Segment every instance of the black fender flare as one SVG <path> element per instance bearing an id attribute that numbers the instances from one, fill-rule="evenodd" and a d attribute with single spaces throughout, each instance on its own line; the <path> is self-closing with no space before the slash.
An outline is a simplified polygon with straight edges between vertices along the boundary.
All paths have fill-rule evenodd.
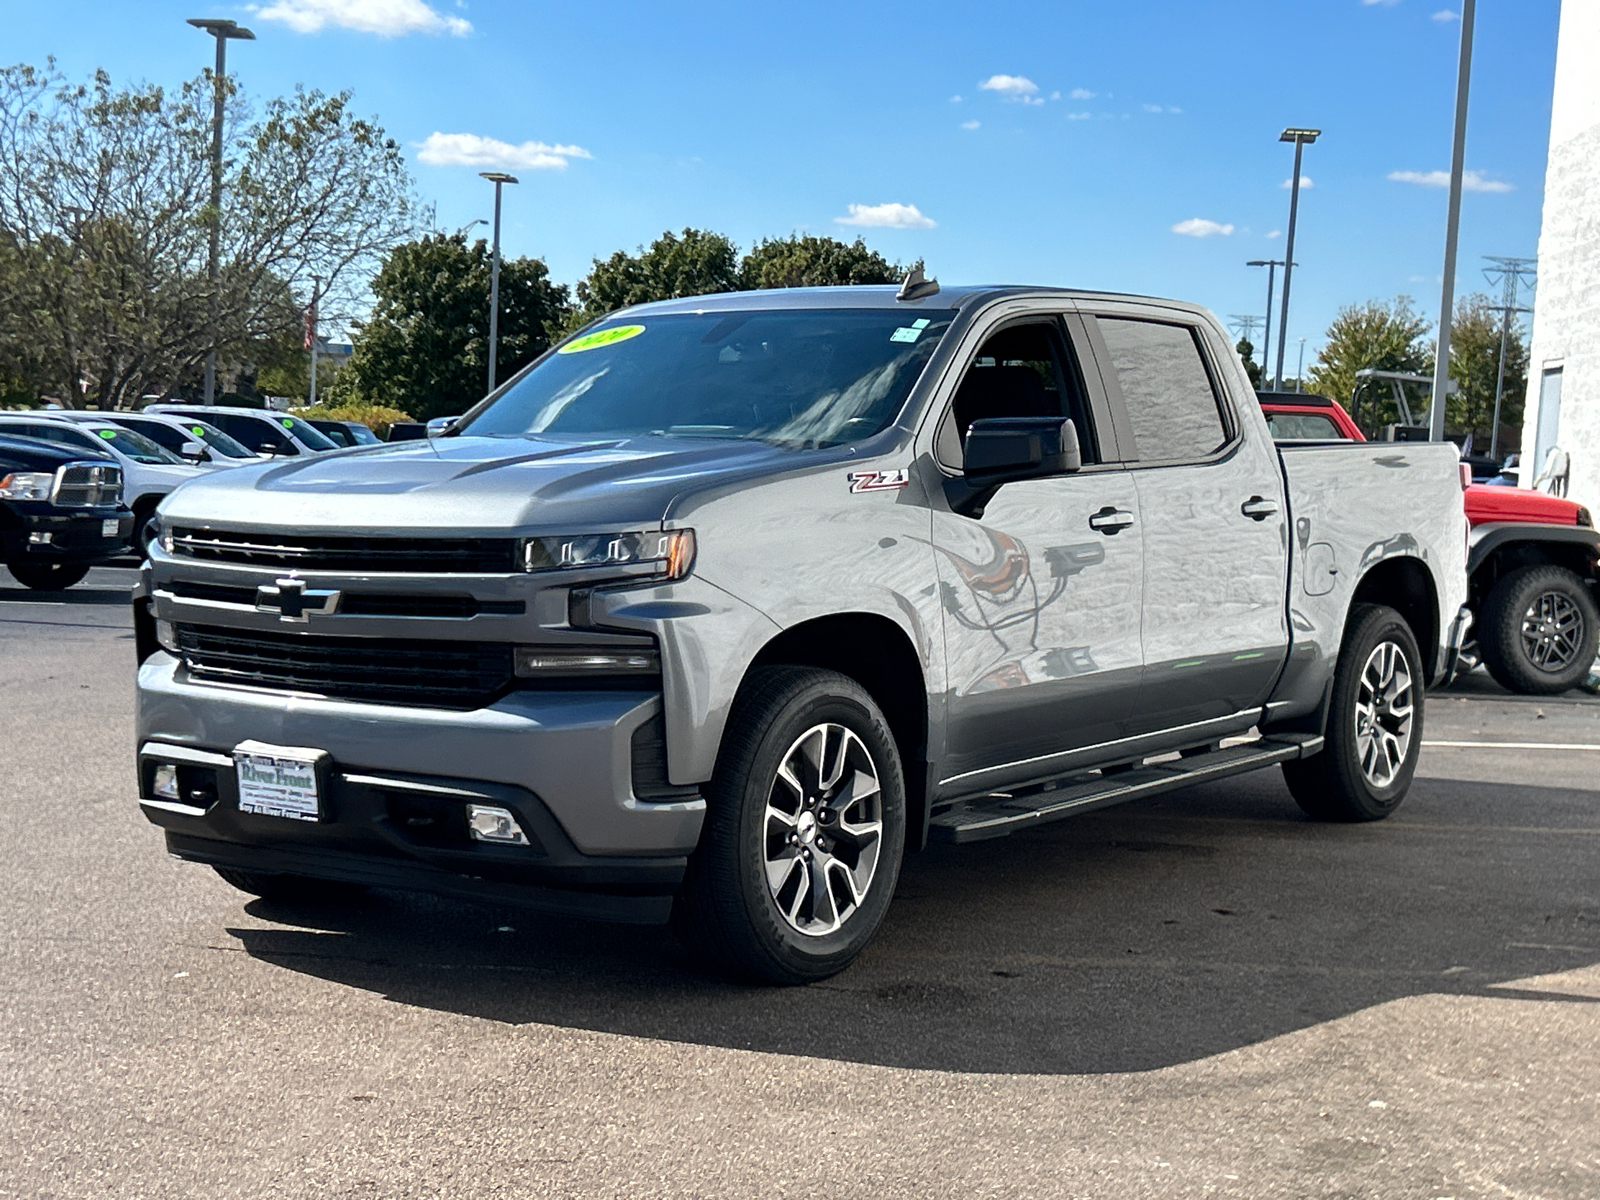
<path id="1" fill-rule="evenodd" d="M 1600 562 L 1600 530 L 1584 526 L 1535 523 L 1482 523 L 1470 533 L 1467 572 L 1469 580 L 1482 564 L 1506 546 L 1521 543 L 1558 543 L 1564 546 L 1580 546 L 1585 548 L 1591 564 Z"/>

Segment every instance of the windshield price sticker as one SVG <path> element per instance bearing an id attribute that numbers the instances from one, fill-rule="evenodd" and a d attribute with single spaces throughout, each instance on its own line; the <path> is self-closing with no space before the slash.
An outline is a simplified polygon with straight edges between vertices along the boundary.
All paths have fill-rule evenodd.
<path id="1" fill-rule="evenodd" d="M 262 743 L 246 742 L 235 748 L 234 757 L 238 787 L 238 807 L 240 812 L 294 820 L 315 821 L 321 819 L 317 766 L 325 752 L 309 749 L 270 746 Z"/>
<path id="2" fill-rule="evenodd" d="M 288 430 L 292 430 L 294 426 L 294 421 L 289 418 L 281 418 L 280 423 L 282 427 Z"/>
<path id="3" fill-rule="evenodd" d="M 930 319 L 917 319 L 911 326 L 897 328 L 890 336 L 890 342 L 914 344 L 931 322 Z"/>
<path id="4" fill-rule="evenodd" d="M 582 336 L 560 347 L 557 353 L 562 355 L 582 352 L 607 346 L 631 339 L 645 332 L 645 326 L 634 324 L 601 329 Z"/>
<path id="5" fill-rule="evenodd" d="M 99 437 L 108 440 L 114 440 L 117 435 L 116 431 L 111 429 L 100 429 L 96 431 Z"/>

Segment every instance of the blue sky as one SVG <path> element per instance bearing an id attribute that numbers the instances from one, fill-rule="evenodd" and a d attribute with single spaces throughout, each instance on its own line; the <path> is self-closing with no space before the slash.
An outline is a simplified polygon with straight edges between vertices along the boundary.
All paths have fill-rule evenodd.
<path id="1" fill-rule="evenodd" d="M 50 5 L 10 5 L 3 58 L 38 63 L 51 54 L 71 77 L 104 66 L 118 81 L 178 82 L 209 62 L 212 44 L 183 18 L 225 15 L 252 27 L 258 41 L 230 44 L 230 69 L 255 96 L 306 86 L 354 92 L 357 110 L 374 114 L 407 149 L 419 192 L 448 230 L 490 213 L 490 190 L 470 158 L 495 158 L 523 181 L 506 192 L 504 250 L 546 258 L 556 279 L 573 283 L 595 258 L 689 224 L 723 231 L 740 243 L 800 231 L 855 237 L 902 262 L 920 257 L 944 281 L 1057 284 L 1154 293 L 1202 302 L 1225 317 L 1264 310 L 1265 278 L 1245 260 L 1282 256 L 1292 148 L 1276 141 L 1284 125 L 1320 126 L 1325 136 L 1305 153 L 1289 361 L 1305 335 L 1308 363 L 1339 305 L 1407 292 L 1430 317 L 1437 310 L 1446 190 L 1418 180 L 1448 168 L 1459 0 L 1121 0 L 1117 3 L 871 4 L 614 3 L 602 6 L 491 0 L 271 0 L 250 4 L 131 0 L 56 0 Z M 1485 0 L 1479 7 L 1467 163 L 1481 187 L 1464 197 L 1460 289 L 1483 288 L 1480 255 L 1536 252 L 1559 0 Z"/>

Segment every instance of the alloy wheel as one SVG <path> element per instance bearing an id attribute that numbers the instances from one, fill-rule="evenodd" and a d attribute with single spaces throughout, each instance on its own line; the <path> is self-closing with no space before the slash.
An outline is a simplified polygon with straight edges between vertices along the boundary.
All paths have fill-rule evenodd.
<path id="1" fill-rule="evenodd" d="M 1374 648 L 1362 670 L 1358 683 L 1354 718 L 1357 756 L 1364 776 L 1371 787 L 1382 789 L 1392 784 L 1406 759 L 1412 739 L 1414 711 L 1414 685 L 1410 665 L 1402 648 L 1394 641 L 1383 641 Z"/>
<path id="2" fill-rule="evenodd" d="M 1573 663 L 1584 641 L 1585 632 L 1583 614 L 1572 600 L 1559 592 L 1549 591 L 1536 596 L 1523 615 L 1521 637 L 1524 652 L 1532 665 L 1543 672 L 1559 673 Z"/>

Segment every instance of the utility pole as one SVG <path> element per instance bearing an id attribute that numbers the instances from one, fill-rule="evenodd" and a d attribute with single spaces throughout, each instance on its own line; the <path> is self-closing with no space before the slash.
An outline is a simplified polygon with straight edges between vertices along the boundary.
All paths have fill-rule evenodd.
<path id="1" fill-rule="evenodd" d="M 1246 265 L 1255 267 L 1264 266 L 1268 267 L 1268 283 L 1265 316 L 1265 328 L 1262 351 L 1263 391 L 1273 391 L 1268 366 L 1271 355 L 1272 321 L 1272 313 L 1276 267 L 1285 265 L 1284 260 L 1272 260 L 1250 260 Z"/>
<path id="2" fill-rule="evenodd" d="M 1297 217 L 1298 194 L 1300 189 L 1302 152 L 1304 145 L 1314 143 L 1320 135 L 1321 130 L 1291 127 L 1285 129 L 1280 136 L 1280 142 L 1292 142 L 1295 147 L 1293 174 L 1291 178 L 1291 200 L 1286 239 L 1284 270 L 1284 286 L 1281 303 L 1279 337 L 1275 373 L 1279 388 L 1282 383 L 1287 330 Z"/>
<path id="3" fill-rule="evenodd" d="M 306 347 L 310 352 L 310 363 L 309 406 L 315 407 L 317 400 L 318 321 L 318 303 L 322 276 L 312 275 L 313 286 L 306 318 Z"/>
<path id="4" fill-rule="evenodd" d="M 254 40 L 254 33 L 230 20 L 192 17 L 187 23 L 213 36 L 217 42 L 213 81 L 214 105 L 211 155 L 211 178 L 208 274 L 211 296 L 210 308 L 211 342 L 204 368 L 203 402 L 214 406 L 219 332 L 218 310 L 219 302 L 220 217 L 222 186 L 223 123 L 226 92 L 225 46 L 228 39 Z"/>
<path id="5" fill-rule="evenodd" d="M 1445 433 L 1446 402 L 1449 380 L 1449 357 L 1461 196 L 1463 187 L 1464 157 L 1475 11 L 1475 0 L 1462 0 L 1460 19 L 1461 24 L 1452 154 L 1436 362 L 1429 415 L 1429 440 L 1443 441 Z"/>
<path id="6" fill-rule="evenodd" d="M 1303 373 L 1304 353 L 1306 337 L 1299 337 L 1299 354 L 1298 358 L 1296 382 L 1295 390 L 1297 394 L 1303 392 Z"/>
<path id="7" fill-rule="evenodd" d="M 1502 324 L 1489 454 L 1491 458 L 1498 458 L 1498 437 L 1510 327 L 1514 314 L 1533 312 L 1531 306 L 1518 306 L 1518 302 L 1523 276 L 1529 277 L 1529 289 L 1536 274 L 1537 258 L 1523 257 L 1483 256 L 1495 266 L 1485 269 L 1484 274 L 1489 283 L 1502 285 L 1502 303 L 1494 311 L 1501 312 Z"/>
<path id="8" fill-rule="evenodd" d="M 494 183 L 495 187 L 489 333 L 488 350 L 488 393 L 495 391 L 497 375 L 498 304 L 499 277 L 501 264 L 500 241 L 502 185 L 519 183 L 516 177 L 502 172 L 481 172 L 480 176 Z"/>

